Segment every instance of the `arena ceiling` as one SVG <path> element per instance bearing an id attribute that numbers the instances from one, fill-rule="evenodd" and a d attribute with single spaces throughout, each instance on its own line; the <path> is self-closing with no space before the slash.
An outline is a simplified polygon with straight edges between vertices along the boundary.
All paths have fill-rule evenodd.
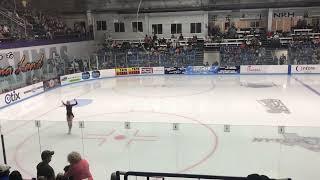
<path id="1" fill-rule="evenodd" d="M 320 6 L 320 0 L 142 0 L 141 7 L 141 12 L 155 12 L 178 11 L 184 11 L 191 10 L 189 11 L 204 10 L 227 10 L 240 9 L 267 8 L 294 7 L 301 7 Z M 31 0 L 33 5 L 40 9 L 49 10 L 56 10 L 64 12 L 83 12 L 87 10 L 91 10 L 97 12 L 108 12 L 131 13 L 135 13 L 139 4 L 140 0 L 54 0 L 56 1 L 48 0 Z"/>

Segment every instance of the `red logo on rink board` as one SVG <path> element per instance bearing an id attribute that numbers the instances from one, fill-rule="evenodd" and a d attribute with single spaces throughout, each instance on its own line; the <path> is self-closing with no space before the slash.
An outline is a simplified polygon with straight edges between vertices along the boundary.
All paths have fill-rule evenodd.
<path id="1" fill-rule="evenodd" d="M 145 67 L 141 68 L 141 74 L 153 74 L 153 68 L 147 68 L 149 67 L 143 68 Z"/>
<path id="2" fill-rule="evenodd" d="M 248 72 L 260 72 L 263 70 L 259 67 L 255 66 L 248 66 L 247 69 Z"/>

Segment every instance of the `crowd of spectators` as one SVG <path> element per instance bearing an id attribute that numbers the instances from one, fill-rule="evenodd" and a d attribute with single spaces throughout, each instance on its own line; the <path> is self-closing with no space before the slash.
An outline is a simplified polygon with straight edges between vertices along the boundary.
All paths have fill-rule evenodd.
<path id="1" fill-rule="evenodd" d="M 258 48 L 251 46 L 252 47 L 248 46 L 242 45 L 244 46 L 222 46 L 220 49 L 221 56 L 220 63 L 223 66 L 231 66 L 250 65 L 254 65 L 252 64 L 260 65 L 264 64 L 264 62 L 266 55 L 266 49 L 263 47 L 258 47 Z"/>
<path id="2" fill-rule="evenodd" d="M 60 36 L 64 36 L 74 34 L 83 35 L 87 34 L 85 26 L 80 27 L 79 24 L 75 24 L 73 28 L 67 27 L 67 26 L 62 19 L 62 18 L 57 15 L 53 13 L 43 13 L 34 9 L 28 4 L 24 7 L 20 7 L 19 11 L 18 12 L 21 17 L 26 20 L 26 23 L 32 25 L 31 38 L 36 39 L 50 39 L 57 38 Z"/>
<path id="3" fill-rule="evenodd" d="M 314 64 L 320 64 L 320 33 L 320 23 L 311 26 L 305 19 L 300 19 L 295 27 L 292 27 L 292 32 L 275 31 L 277 32 L 267 32 L 263 29 L 257 28 L 240 29 L 235 27 L 233 23 L 223 34 L 218 26 L 209 26 L 209 35 L 206 39 L 206 43 L 219 43 L 219 46 L 221 54 L 221 65 L 237 65 L 260 64 Z M 274 51 L 278 49 L 286 49 L 288 52 L 288 57 L 284 55 L 279 56 L 272 56 L 265 52 L 270 51 Z"/>
<path id="4" fill-rule="evenodd" d="M 0 39 L 13 39 L 17 40 L 24 39 L 54 39 L 71 37 L 76 38 L 81 38 L 88 37 L 89 34 L 85 26 L 85 24 L 77 23 L 72 27 L 67 27 L 62 18 L 56 14 L 51 12 L 47 12 L 43 13 L 35 9 L 28 3 L 24 4 L 20 3 L 17 3 L 15 8 L 9 6 L 7 2 L 5 7 L 4 5 L 3 8 L 7 7 L 9 9 L 5 9 L 8 13 L 12 14 L 12 17 L 22 21 L 26 25 L 25 31 L 27 34 L 21 32 L 21 31 L 15 33 L 13 32 L 10 34 L 8 22 L 8 24 L 1 25 L 0 34 Z M 13 28 L 17 31 L 18 31 L 18 28 Z"/>
<path id="5" fill-rule="evenodd" d="M 107 61 L 103 63 L 103 68 L 117 67 L 136 66 L 163 66 L 167 66 L 171 63 L 171 66 L 185 65 L 188 64 L 195 63 L 196 53 L 202 50 L 203 45 L 199 45 L 197 36 L 193 36 L 192 38 L 185 38 L 181 33 L 180 36 L 177 38 L 173 36 L 170 38 L 158 38 L 157 35 L 150 36 L 146 35 L 143 41 L 139 42 L 119 41 L 113 40 L 109 35 L 106 39 L 104 44 L 104 48 L 98 51 L 98 55 L 103 56 L 109 56 L 111 57 L 106 59 L 117 59 L 115 60 Z M 115 58 L 110 54 L 116 54 Z"/>
<path id="6" fill-rule="evenodd" d="M 302 42 L 296 41 L 291 43 L 290 42 L 289 53 L 289 59 L 291 60 L 291 64 L 320 64 L 320 44 L 312 41 L 306 41 Z"/>

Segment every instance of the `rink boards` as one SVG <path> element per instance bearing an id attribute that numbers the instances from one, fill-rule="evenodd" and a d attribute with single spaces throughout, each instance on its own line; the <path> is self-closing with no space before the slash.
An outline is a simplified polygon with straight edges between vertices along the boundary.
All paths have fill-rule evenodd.
<path id="1" fill-rule="evenodd" d="M 0 94 L 0 109 L 24 100 L 42 93 L 48 90 L 62 86 L 85 81 L 124 76 L 158 75 L 172 75 L 176 74 L 187 75 L 217 75 L 228 74 L 253 75 L 282 74 L 286 75 L 297 74 L 320 74 L 320 65 L 248 65 L 246 66 L 200 66 L 178 67 L 137 67 L 121 68 L 101 70 L 89 71 L 85 72 L 66 75 L 58 77 L 28 86 L 12 91 L 6 93 Z"/>

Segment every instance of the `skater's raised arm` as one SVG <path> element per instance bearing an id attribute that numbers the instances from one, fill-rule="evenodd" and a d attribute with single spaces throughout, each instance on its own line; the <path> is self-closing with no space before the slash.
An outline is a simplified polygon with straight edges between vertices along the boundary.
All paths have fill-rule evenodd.
<path id="1" fill-rule="evenodd" d="M 61 101 L 64 106 L 66 106 L 66 104 L 62 101 Z"/>
<path id="2" fill-rule="evenodd" d="M 74 106 L 78 105 L 78 103 L 76 99 L 74 99 L 75 103 L 76 104 L 71 105 Z"/>

